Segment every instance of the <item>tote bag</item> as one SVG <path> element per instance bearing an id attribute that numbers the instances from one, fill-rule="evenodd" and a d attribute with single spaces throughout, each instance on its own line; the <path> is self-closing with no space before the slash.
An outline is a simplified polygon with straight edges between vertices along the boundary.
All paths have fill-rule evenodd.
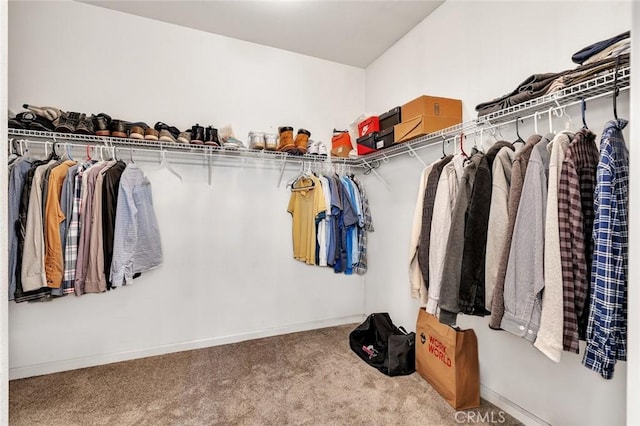
<path id="1" fill-rule="evenodd" d="M 463 330 L 457 330 L 439 322 L 436 317 L 426 312 L 425 308 L 420 308 L 416 328 L 416 370 L 454 409 L 459 410 L 476 408 L 480 406 L 480 389 L 477 338 L 473 329 Z"/>

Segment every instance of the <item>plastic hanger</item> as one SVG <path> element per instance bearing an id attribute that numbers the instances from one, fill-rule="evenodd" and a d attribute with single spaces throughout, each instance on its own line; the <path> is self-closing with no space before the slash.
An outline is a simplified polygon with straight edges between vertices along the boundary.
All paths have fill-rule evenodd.
<path id="1" fill-rule="evenodd" d="M 129 159 L 131 164 L 135 164 L 135 162 L 133 158 L 133 149 L 130 147 L 129 149 L 130 157 Z"/>
<path id="2" fill-rule="evenodd" d="M 445 145 L 446 139 L 443 135 L 442 137 L 443 138 L 442 143 L 442 155 L 441 160 L 445 158 L 446 158 L 447 155 L 445 151 Z"/>
<path id="3" fill-rule="evenodd" d="M 516 147 L 515 146 L 516 143 L 520 143 L 525 144 L 525 142 L 521 137 L 519 133 L 519 121 L 522 119 L 519 117 L 520 116 L 516 117 L 515 126 L 516 124 L 516 132 L 517 138 L 512 144 L 512 146 Z"/>
<path id="4" fill-rule="evenodd" d="M 167 160 L 165 155 L 166 151 L 162 149 L 161 154 L 161 166 L 165 168 L 169 171 L 174 175 L 182 182 L 183 180 L 182 176 L 176 171 L 173 168 L 169 161 Z"/>
<path id="5" fill-rule="evenodd" d="M 617 82 L 618 73 L 619 67 L 619 56 L 616 57 L 616 58 L 614 74 L 614 78 L 613 101 L 613 109 L 614 117 L 617 121 L 618 120 L 617 109 L 617 98 L 619 94 L 619 88 Z"/>
<path id="6" fill-rule="evenodd" d="M 461 133 L 460 136 L 460 148 L 461 154 L 465 156 L 468 160 L 469 158 L 469 157 L 464 150 L 463 146 L 463 142 L 466 137 L 464 133 Z"/>

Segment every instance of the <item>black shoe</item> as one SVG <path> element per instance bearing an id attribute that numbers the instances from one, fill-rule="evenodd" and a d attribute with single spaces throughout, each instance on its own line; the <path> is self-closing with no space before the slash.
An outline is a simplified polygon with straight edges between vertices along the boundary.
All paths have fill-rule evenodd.
<path id="1" fill-rule="evenodd" d="M 79 120 L 80 114 L 73 112 L 62 112 L 60 116 L 57 120 L 55 131 L 61 133 L 74 133 L 76 129 L 77 124 Z"/>
<path id="2" fill-rule="evenodd" d="M 29 129 L 29 125 L 36 119 L 36 115 L 30 111 L 26 112 L 18 113 L 15 118 L 8 119 L 8 127 L 18 129 Z"/>
<path id="3" fill-rule="evenodd" d="M 111 117 L 104 113 L 100 113 L 97 115 L 92 117 L 95 133 L 98 136 L 111 136 L 110 127 L 111 121 Z"/>
<path id="4" fill-rule="evenodd" d="M 34 120 L 29 123 L 29 129 L 32 130 L 49 132 L 53 132 L 56 126 L 49 119 L 39 116 L 35 116 Z"/>
<path id="5" fill-rule="evenodd" d="M 123 138 L 127 138 L 128 136 L 126 123 L 124 121 L 120 120 L 112 120 L 110 126 L 110 130 L 112 138 L 113 137 Z"/>
<path id="6" fill-rule="evenodd" d="M 170 132 L 170 134 L 173 136 L 174 142 L 176 138 L 177 139 L 180 133 L 180 130 L 173 126 L 170 126 L 162 122 L 157 122 L 153 128 L 159 132 L 163 131 L 161 130 L 166 130 Z"/>
<path id="7" fill-rule="evenodd" d="M 76 129 L 75 133 L 79 134 L 90 135 L 94 135 L 95 133 L 94 125 L 92 117 L 88 117 L 83 112 L 80 116 Z"/>
<path id="8" fill-rule="evenodd" d="M 204 132 L 205 134 L 204 128 L 198 124 L 192 126 L 191 133 L 192 136 L 190 144 L 202 145 L 204 142 Z"/>
<path id="9" fill-rule="evenodd" d="M 221 146 L 220 142 L 218 138 L 218 131 L 217 129 L 212 127 L 213 126 L 208 126 L 205 131 L 205 137 L 204 144 L 206 145 L 217 146 Z"/>

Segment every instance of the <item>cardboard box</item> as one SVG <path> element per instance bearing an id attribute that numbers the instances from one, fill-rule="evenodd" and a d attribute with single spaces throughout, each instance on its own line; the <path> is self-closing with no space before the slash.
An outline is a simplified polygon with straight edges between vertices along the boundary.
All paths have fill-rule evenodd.
<path id="1" fill-rule="evenodd" d="M 402 122 L 394 126 L 395 130 L 395 143 L 402 142 L 458 124 L 462 123 L 462 104 L 461 100 L 446 98 L 427 96 L 421 96 L 403 105 L 401 110 Z"/>

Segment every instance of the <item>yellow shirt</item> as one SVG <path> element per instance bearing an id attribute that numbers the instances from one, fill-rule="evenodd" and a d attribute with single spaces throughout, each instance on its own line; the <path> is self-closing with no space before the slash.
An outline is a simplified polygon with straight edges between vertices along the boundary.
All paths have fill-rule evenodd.
<path id="1" fill-rule="evenodd" d="M 293 220 L 292 227 L 293 247 L 294 259 L 313 265 L 316 259 L 315 253 L 316 245 L 316 217 L 321 213 L 326 212 L 327 207 L 322 190 L 320 180 L 314 176 L 300 178 L 294 183 L 287 211 L 292 214 Z"/>

